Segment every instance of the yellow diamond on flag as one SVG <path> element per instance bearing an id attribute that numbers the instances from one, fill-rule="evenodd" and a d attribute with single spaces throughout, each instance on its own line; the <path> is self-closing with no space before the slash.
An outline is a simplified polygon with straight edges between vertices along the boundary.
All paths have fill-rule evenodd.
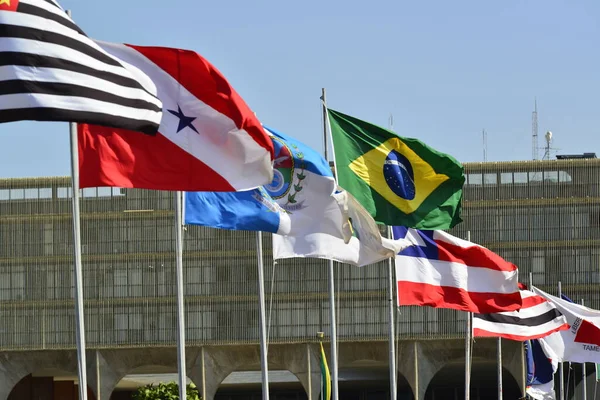
<path id="1" fill-rule="evenodd" d="M 349 168 L 361 179 L 390 203 L 406 214 L 414 212 L 441 184 L 449 179 L 448 175 L 436 173 L 429 163 L 421 158 L 400 139 L 393 137 L 382 143 L 377 147 L 365 153 L 351 162 Z"/>

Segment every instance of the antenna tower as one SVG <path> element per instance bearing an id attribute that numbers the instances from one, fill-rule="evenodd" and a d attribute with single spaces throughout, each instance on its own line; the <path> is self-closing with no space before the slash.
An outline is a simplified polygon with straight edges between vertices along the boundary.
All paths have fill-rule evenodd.
<path id="1" fill-rule="evenodd" d="M 537 105 L 537 101 L 538 100 L 534 99 L 534 110 L 532 113 L 532 156 L 533 160 L 537 160 L 538 158 L 538 120 Z"/>
<path id="2" fill-rule="evenodd" d="M 388 124 L 389 122 L 389 128 L 392 132 L 394 129 L 394 127 L 393 114 L 390 114 Z"/>

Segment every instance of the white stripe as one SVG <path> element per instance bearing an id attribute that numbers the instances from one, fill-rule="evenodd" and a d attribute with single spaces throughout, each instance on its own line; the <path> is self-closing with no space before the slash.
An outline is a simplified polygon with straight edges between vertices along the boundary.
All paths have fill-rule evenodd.
<path id="1" fill-rule="evenodd" d="M 42 0 L 19 0 L 20 4 L 28 4 L 45 10 L 59 17 L 67 22 L 71 22 L 76 25 L 68 16 L 64 11 Z M 80 32 L 72 31 L 78 34 Z"/>
<path id="2" fill-rule="evenodd" d="M 439 230 L 435 230 L 433 233 L 433 239 L 437 241 L 445 242 L 451 244 L 464 248 L 477 247 L 484 247 L 475 243 L 467 241 L 449 234 L 447 232 Z"/>
<path id="3" fill-rule="evenodd" d="M 516 293 L 515 289 L 518 282 L 518 271 L 499 271 L 486 268 L 470 267 L 459 263 L 398 255 L 396 259 L 397 280 L 426 284 L 437 286 L 452 287 L 475 293 L 496 293 L 503 294 Z"/>
<path id="4" fill-rule="evenodd" d="M 141 89 L 134 89 L 126 87 L 89 75 L 65 70 L 50 68 L 38 68 L 15 66 L 2 66 L 0 69 L 0 81 L 11 80 L 22 80 L 38 82 L 50 82 L 76 85 L 98 90 L 128 99 L 141 99 L 153 104 L 157 99 Z"/>
<path id="5" fill-rule="evenodd" d="M 481 319 L 474 315 L 473 322 L 473 329 L 481 329 L 490 332 L 500 334 L 522 336 L 531 336 L 549 333 L 565 324 L 566 324 L 566 319 L 562 316 L 541 325 L 533 326 L 529 326 L 514 324 L 509 324 L 493 322 Z"/>
<path id="6" fill-rule="evenodd" d="M 120 66 L 112 66 L 104 63 L 73 49 L 66 47 L 54 44 L 18 38 L 10 38 L 2 37 L 0 40 L 0 58 L 2 52 L 17 52 L 43 56 L 52 57 L 77 63 L 101 71 L 105 71 L 126 77 L 130 77 L 128 71 Z"/>
<path id="7" fill-rule="evenodd" d="M 30 28 L 55 33 L 75 40 L 88 47 L 98 49 L 93 40 L 84 35 L 65 26 L 53 20 L 40 17 L 36 15 L 22 13 L 10 12 L 4 14 L 10 14 L 8 15 L 0 15 L 0 23 L 11 25 L 20 26 L 26 28 Z"/>
<path id="8" fill-rule="evenodd" d="M 151 78 L 157 87 L 159 100 L 163 101 L 163 118 L 158 131 L 182 149 L 197 158 L 218 173 L 237 190 L 248 190 L 267 183 L 265 175 L 272 174 L 272 169 L 269 152 L 258 144 L 246 131 L 237 128 L 233 120 L 202 102 L 188 91 L 184 86 L 147 58 L 132 48 L 122 45 L 103 42 L 97 42 L 105 50 L 128 63 L 138 67 Z M 179 119 L 167 110 L 177 110 L 179 105 L 186 116 L 197 117 L 193 124 L 200 134 L 198 134 L 188 127 L 177 134 Z"/>
<path id="9" fill-rule="evenodd" d="M 519 310 L 508 312 L 503 312 L 497 313 L 502 315 L 507 316 L 517 317 L 522 319 L 527 318 L 538 316 L 543 314 L 556 308 L 547 302 L 543 302 L 545 303 L 538 304 L 531 307 L 526 307 Z"/>
<path id="10" fill-rule="evenodd" d="M 133 74 L 138 81 L 141 74 L 138 68 L 133 66 L 124 67 L 107 64 L 69 47 L 45 42 L 18 38 L 0 38 L 0 47 L 1 51 L 12 51 L 54 57 L 79 63 L 101 71 L 108 71 L 122 76 L 129 77 Z M 0 18 L 0 22 L 27 27 L 41 29 L 58 33 L 76 40 L 85 46 L 96 50 L 118 62 L 123 64 L 122 60 L 107 52 L 91 39 L 72 30 L 54 21 L 26 14 L 14 13 L 7 13 L 12 15 L 8 18 Z M 147 77 L 141 83 L 151 94 L 156 94 L 156 89 L 154 85 L 149 82 Z M 159 100 L 153 100 L 154 104 L 160 105 Z"/>
<path id="11" fill-rule="evenodd" d="M 32 108 L 38 107 L 63 109 L 66 110 L 96 112 L 114 116 L 115 117 L 122 117 L 135 120 L 155 122 L 161 113 L 147 110 L 123 106 L 87 98 L 55 95 L 26 93 L 24 94 L 18 94 L 4 95 L 0 96 L 0 110 L 8 110 Z"/>
<path id="12" fill-rule="evenodd" d="M 149 79 L 149 77 L 137 68 L 123 62 L 123 67 L 113 66 L 100 62 L 94 58 L 88 56 L 73 49 L 58 45 L 45 43 L 42 47 L 38 42 L 25 39 L 4 38 L 0 38 L 0 58 L 3 51 L 8 52 L 17 52 L 42 56 L 52 57 L 77 63 L 101 71 L 109 72 L 124 77 L 130 78 L 138 81 L 147 90 L 153 94 L 157 93 L 156 85 Z M 153 104 L 160 107 L 162 102 L 157 98 L 150 97 L 145 97 Z M 4 80 L 1 74 L 0 80 Z M 156 123 L 160 123 L 157 119 Z"/>

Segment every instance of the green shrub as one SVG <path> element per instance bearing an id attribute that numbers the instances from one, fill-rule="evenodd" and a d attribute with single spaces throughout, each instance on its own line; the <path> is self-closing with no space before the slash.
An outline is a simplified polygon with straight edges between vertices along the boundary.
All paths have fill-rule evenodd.
<path id="1" fill-rule="evenodd" d="M 140 388 L 134 393 L 133 400 L 179 400 L 179 388 L 177 382 L 171 382 L 169 383 L 160 383 L 159 385 L 155 386 L 151 384 Z M 201 400 L 198 390 L 193 383 L 188 385 L 187 386 L 187 400 Z"/>

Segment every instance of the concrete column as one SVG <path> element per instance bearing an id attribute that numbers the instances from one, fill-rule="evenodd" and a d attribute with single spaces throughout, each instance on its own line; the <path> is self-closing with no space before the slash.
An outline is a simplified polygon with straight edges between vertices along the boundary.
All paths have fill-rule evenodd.
<path id="1" fill-rule="evenodd" d="M 299 344 L 295 345 L 288 345 L 273 352 L 273 364 L 282 366 L 278 369 L 286 369 L 295 375 L 302 385 L 309 399 L 318 399 L 320 391 L 320 373 L 319 360 L 316 345 L 306 344 Z"/>
<path id="2" fill-rule="evenodd" d="M 415 400 L 424 400 L 427 389 L 431 381 L 440 368 L 444 365 L 445 361 L 440 361 L 440 354 L 444 354 L 444 348 L 432 348 L 431 342 L 404 341 L 399 343 L 398 350 L 399 355 L 398 372 L 406 378 L 412 390 Z"/>
<path id="3" fill-rule="evenodd" d="M 193 365 L 190 369 L 188 375 L 196 384 L 204 395 L 203 400 L 213 400 L 218 389 L 223 380 L 234 371 L 239 370 L 241 366 L 250 365 L 260 367 L 259 349 L 258 346 L 235 346 L 211 347 L 205 346 L 200 351 L 200 355 L 196 357 Z"/>

